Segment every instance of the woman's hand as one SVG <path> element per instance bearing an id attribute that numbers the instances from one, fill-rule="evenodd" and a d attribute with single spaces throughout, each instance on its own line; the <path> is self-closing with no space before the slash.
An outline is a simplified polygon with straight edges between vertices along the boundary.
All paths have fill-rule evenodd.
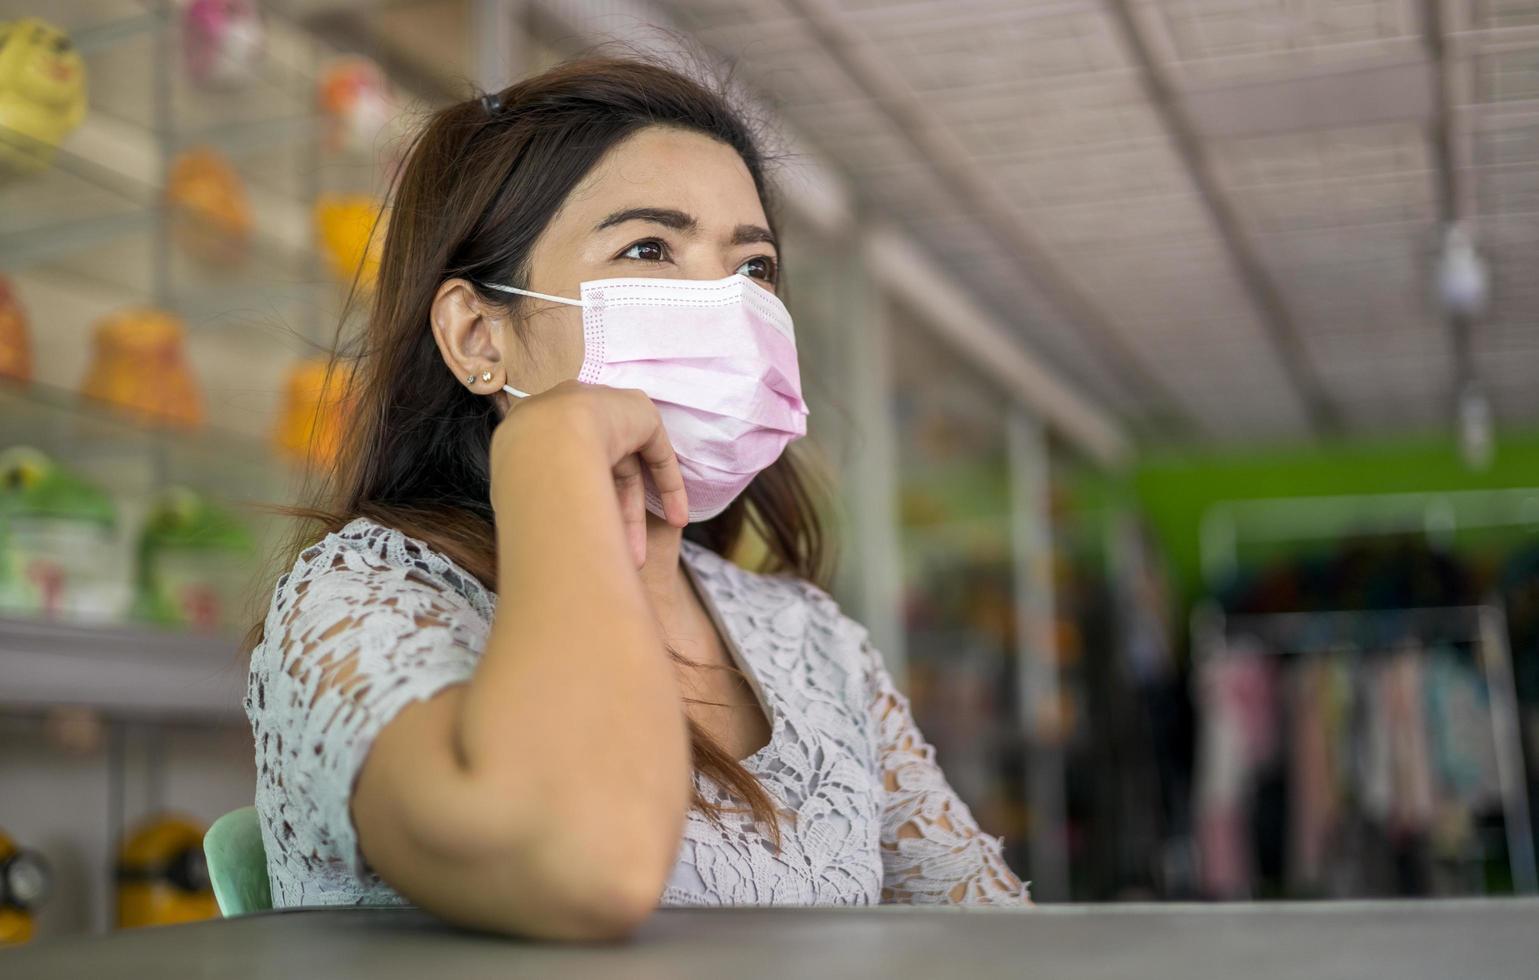
<path id="1" fill-rule="evenodd" d="M 528 448 L 527 441 L 559 439 L 592 446 L 596 459 L 611 471 L 628 545 L 637 568 L 646 560 L 646 518 L 643 475 L 649 476 L 661 499 L 666 521 L 679 528 L 688 523 L 688 501 L 679 465 L 655 404 L 641 390 L 613 388 L 570 380 L 526 399 L 517 399 L 493 435 L 490 464 L 493 507 L 502 493 L 517 492 L 516 482 L 532 476 L 512 460 L 527 461 L 529 455 L 515 450 Z"/>

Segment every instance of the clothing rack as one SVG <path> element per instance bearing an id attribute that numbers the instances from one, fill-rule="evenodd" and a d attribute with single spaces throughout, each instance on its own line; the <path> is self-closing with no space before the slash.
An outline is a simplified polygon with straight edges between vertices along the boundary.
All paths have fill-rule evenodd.
<path id="1" fill-rule="evenodd" d="M 1199 662 L 1226 654 L 1238 638 L 1259 640 L 1259 648 L 1283 656 L 1321 652 L 1390 651 L 1411 641 L 1427 644 L 1470 644 L 1474 648 L 1487 688 L 1508 855 L 1515 892 L 1531 894 L 1539 890 L 1539 884 L 1518 708 L 1504 607 L 1494 598 L 1481 605 L 1228 615 L 1211 599 L 1197 605 L 1190 620 L 1194 654 Z"/>
<path id="2" fill-rule="evenodd" d="M 1203 579 L 1210 590 L 1221 589 L 1241 565 L 1240 549 L 1248 545 L 1334 541 L 1347 537 L 1419 534 L 1432 541 L 1448 540 L 1458 532 L 1479 529 L 1539 528 L 1539 486 L 1492 490 L 1322 496 L 1223 501 L 1208 508 L 1201 520 L 1199 540 Z"/>

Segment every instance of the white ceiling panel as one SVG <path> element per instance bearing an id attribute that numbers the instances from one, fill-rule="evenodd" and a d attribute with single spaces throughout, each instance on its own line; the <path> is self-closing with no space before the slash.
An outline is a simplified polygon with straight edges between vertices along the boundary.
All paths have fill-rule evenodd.
<path id="1" fill-rule="evenodd" d="M 1267 185 L 1250 188 L 1237 195 L 1254 230 L 1261 234 L 1395 224 L 1428 225 L 1436 219 L 1436 193 L 1431 174 L 1424 171 L 1371 177 L 1285 185 Z"/>
<path id="2" fill-rule="evenodd" d="M 1333 180 L 1353 180 L 1411 172 L 1430 172 L 1433 167 L 1424 124 L 1402 122 L 1362 127 L 1337 128 L 1216 141 L 1209 149 L 1216 167 L 1228 186 L 1244 188 L 1278 184 L 1315 183 Z"/>
<path id="3" fill-rule="evenodd" d="M 1528 43 L 1515 46 L 1495 45 L 1479 52 L 1472 61 L 1472 101 L 1494 104 L 1524 102 L 1539 99 L 1539 44 Z"/>
<path id="4" fill-rule="evenodd" d="M 1211 237 L 1212 229 L 1194 193 L 1182 197 L 1133 198 L 1116 201 L 1097 201 L 1034 209 L 1026 214 L 1026 221 L 1039 236 L 1051 246 L 1059 249 L 1096 248 L 1113 243 L 1177 242 Z"/>
<path id="5" fill-rule="evenodd" d="M 898 15 L 862 20 L 863 32 L 885 52 L 897 60 L 915 88 L 921 91 L 968 86 L 1042 82 L 1127 68 L 1126 57 L 1116 42 L 1103 13 L 1094 6 L 1046 17 L 1026 3 L 992 13 L 970 11 L 967 3 L 950 4 L 951 16 L 919 22 Z"/>
<path id="6" fill-rule="evenodd" d="M 989 161 L 1001 185 L 1026 208 L 1100 201 L 1190 195 L 1193 191 L 1189 175 L 1180 159 L 1165 139 L 1109 146 L 1089 155 L 1075 150 L 1037 153 L 1013 158 L 999 157 Z"/>
<path id="7" fill-rule="evenodd" d="M 1480 30 L 1488 30 L 1529 26 L 1539 26 L 1539 5 L 1532 0 L 1465 0 L 1469 5 L 1471 26 Z"/>
<path id="8" fill-rule="evenodd" d="M 1419 0 L 1139 0 L 1140 22 L 1153 48 L 1183 83 L 1200 86 L 1230 85 L 1311 72 L 1339 71 L 1400 61 L 1416 55 L 1420 47 Z"/>
<path id="9" fill-rule="evenodd" d="M 1539 213 L 1539 169 L 1527 166 L 1484 169 L 1475 175 L 1477 210 L 1481 215 L 1509 215 Z"/>
<path id="10" fill-rule="evenodd" d="M 1451 426 L 1452 336 L 1428 285 L 1444 211 L 1466 215 L 1492 270 L 1492 312 L 1471 331 L 1474 360 L 1502 421 L 1539 420 L 1539 279 L 1531 272 L 1539 252 L 1539 0 L 1443 0 L 1454 199 L 1446 202 L 1432 86 L 1439 78 L 1419 0 L 1127 0 L 1138 44 L 1130 44 L 1113 0 L 681 0 L 671 5 L 825 152 L 848 170 L 865 204 L 892 216 L 1040 355 L 1132 422 L 1184 416 L 1190 438 L 1250 439 L 1311 434 L 1322 397 L 1351 432 Z M 1303 348 L 1302 366 L 1283 360 L 1290 332 Z M 934 158 L 935 134 L 965 159 Z"/>

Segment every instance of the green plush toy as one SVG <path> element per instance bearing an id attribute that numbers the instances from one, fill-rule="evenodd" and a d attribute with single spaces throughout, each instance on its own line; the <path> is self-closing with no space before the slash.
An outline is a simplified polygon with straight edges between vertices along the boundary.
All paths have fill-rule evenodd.
<path id="1" fill-rule="evenodd" d="M 116 543 L 117 513 L 111 498 L 101 489 L 65 469 L 43 452 L 28 447 L 15 447 L 0 453 L 0 611 L 55 618 L 111 619 L 121 613 L 127 583 L 112 579 L 110 555 Z"/>
<path id="2" fill-rule="evenodd" d="M 148 517 L 139 542 L 137 615 L 142 619 L 164 625 L 188 626 L 199 629 L 221 629 L 235 624 L 252 572 L 256 549 L 250 530 L 232 513 L 183 486 L 163 490 Z"/>

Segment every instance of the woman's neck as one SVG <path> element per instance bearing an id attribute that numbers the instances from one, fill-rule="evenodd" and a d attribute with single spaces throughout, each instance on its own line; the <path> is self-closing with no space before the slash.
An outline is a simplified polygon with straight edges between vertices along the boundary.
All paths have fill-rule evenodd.
<path id="1" fill-rule="evenodd" d="M 675 621 L 693 597 L 692 591 L 681 563 L 682 530 L 648 513 L 646 535 L 646 560 L 639 572 L 643 584 L 657 614 L 665 626 Z"/>

